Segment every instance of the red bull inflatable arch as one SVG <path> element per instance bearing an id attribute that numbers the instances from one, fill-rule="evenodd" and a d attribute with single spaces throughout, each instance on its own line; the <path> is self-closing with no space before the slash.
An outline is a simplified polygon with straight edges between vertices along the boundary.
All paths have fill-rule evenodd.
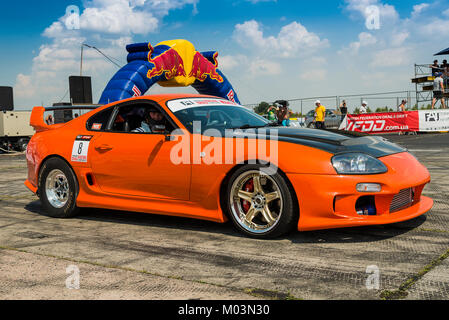
<path id="1" fill-rule="evenodd" d="M 240 104 L 240 102 L 235 91 L 230 83 L 219 69 L 217 60 L 218 52 L 198 52 L 192 44 L 185 40 L 168 40 L 160 43 L 154 47 L 149 43 L 143 43 L 131 44 L 126 47 L 128 54 L 127 60 L 128 64 L 119 70 L 108 83 L 98 103 L 105 104 L 145 94 L 155 83 L 165 87 L 193 86 L 199 93 L 221 97 Z"/>

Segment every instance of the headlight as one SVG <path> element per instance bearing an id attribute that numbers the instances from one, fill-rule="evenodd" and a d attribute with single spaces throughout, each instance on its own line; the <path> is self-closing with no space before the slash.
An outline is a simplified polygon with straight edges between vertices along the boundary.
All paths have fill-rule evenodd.
<path id="1" fill-rule="evenodd" d="M 344 154 L 337 155 L 332 158 L 332 163 L 334 167 L 338 174 L 377 174 L 384 173 L 388 171 L 385 165 L 379 160 L 373 157 L 366 154 L 358 153 L 348 153 Z"/>

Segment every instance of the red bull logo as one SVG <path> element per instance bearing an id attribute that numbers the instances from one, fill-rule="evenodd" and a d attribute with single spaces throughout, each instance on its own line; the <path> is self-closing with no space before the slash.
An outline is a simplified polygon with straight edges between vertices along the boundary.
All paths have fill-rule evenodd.
<path id="1" fill-rule="evenodd" d="M 177 51 L 171 48 L 154 58 L 150 58 L 154 50 L 150 44 L 150 51 L 148 55 L 148 61 L 154 64 L 154 67 L 148 71 L 147 76 L 149 78 L 162 75 L 164 73 L 167 80 L 173 79 L 178 76 L 187 76 L 184 67 L 184 63 L 182 58 Z"/>
<path id="2" fill-rule="evenodd" d="M 215 54 L 213 58 L 215 63 L 213 64 L 200 53 L 196 52 L 194 56 L 192 70 L 188 77 L 194 77 L 203 83 L 207 78 L 208 74 L 212 80 L 213 79 L 221 83 L 225 80 L 223 78 L 217 71 L 218 63 L 216 59 L 218 55 L 218 53 Z"/>

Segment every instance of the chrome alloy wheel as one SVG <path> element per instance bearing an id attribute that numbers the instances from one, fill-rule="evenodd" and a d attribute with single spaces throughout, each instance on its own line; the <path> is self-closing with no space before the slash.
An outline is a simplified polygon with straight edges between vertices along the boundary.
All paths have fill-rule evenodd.
<path id="1" fill-rule="evenodd" d="M 283 207 L 283 198 L 279 187 L 275 180 L 269 176 L 258 170 L 253 170 L 242 173 L 234 182 L 231 189 L 230 202 L 232 214 L 240 226 L 252 233 L 265 233 L 273 229 L 280 220 Z"/>
<path id="2" fill-rule="evenodd" d="M 48 175 L 45 183 L 46 195 L 49 202 L 54 208 L 61 208 L 65 206 L 68 200 L 69 194 L 69 183 L 66 176 L 62 171 L 58 169 L 53 169 Z"/>

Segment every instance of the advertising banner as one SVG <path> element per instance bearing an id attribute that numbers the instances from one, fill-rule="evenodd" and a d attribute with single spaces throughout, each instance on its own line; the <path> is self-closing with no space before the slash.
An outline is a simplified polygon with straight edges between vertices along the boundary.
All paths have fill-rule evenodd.
<path id="1" fill-rule="evenodd" d="M 419 131 L 424 132 L 440 132 L 449 131 L 449 110 L 419 110 Z"/>
<path id="2" fill-rule="evenodd" d="M 343 121 L 339 129 L 341 130 L 352 131 L 367 133 L 379 133 L 396 132 L 415 131 L 419 131 L 419 127 L 420 119 L 418 111 L 412 111 L 408 112 L 377 113 L 354 115 L 348 115 Z"/>

